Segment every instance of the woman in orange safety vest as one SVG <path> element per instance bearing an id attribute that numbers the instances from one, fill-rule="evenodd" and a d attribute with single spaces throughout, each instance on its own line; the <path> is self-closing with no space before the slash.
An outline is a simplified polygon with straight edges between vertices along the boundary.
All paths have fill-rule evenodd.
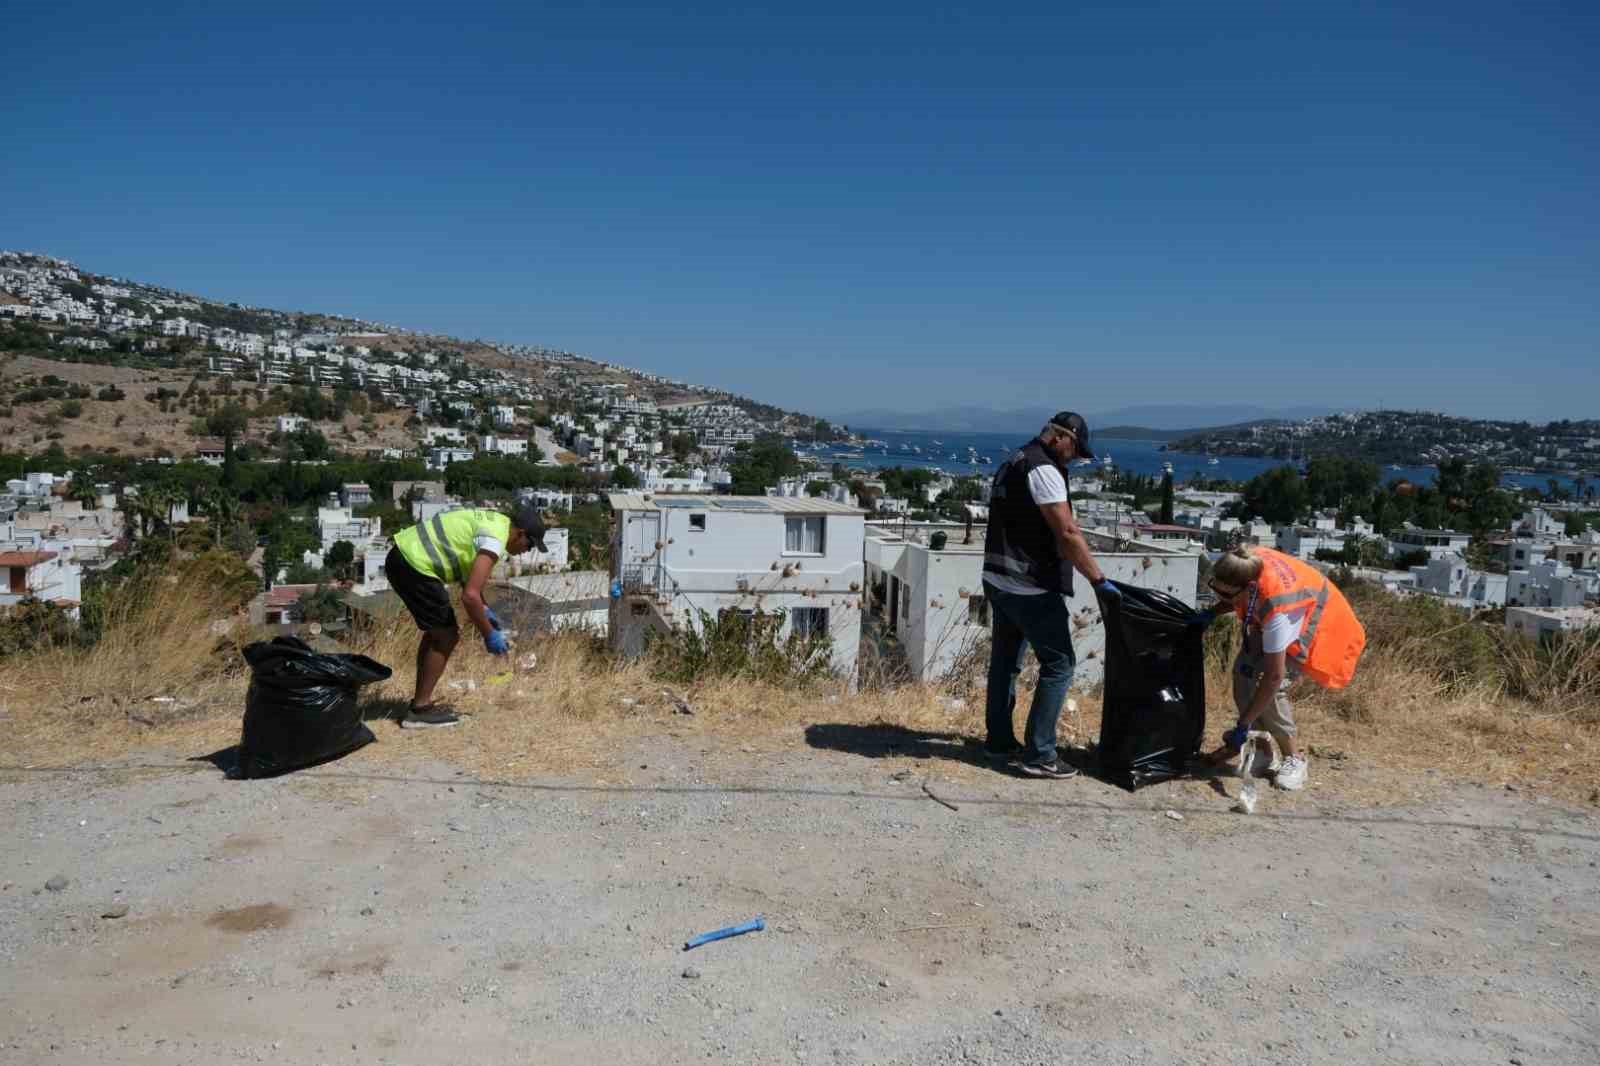
<path id="1" fill-rule="evenodd" d="M 1214 565 L 1209 584 L 1218 601 L 1216 609 L 1198 614 L 1200 623 L 1208 623 L 1220 610 L 1232 609 L 1244 628 L 1240 651 L 1233 668 L 1233 693 L 1239 716 L 1236 726 L 1223 735 L 1223 746 L 1207 758 L 1218 765 L 1236 756 L 1252 727 L 1271 733 L 1283 756 L 1275 777 L 1277 787 L 1296 791 L 1305 785 L 1309 766 L 1297 743 L 1297 731 L 1287 691 L 1295 676 L 1304 676 L 1326 688 L 1343 688 L 1351 679 L 1365 643 L 1364 631 L 1344 596 L 1322 573 L 1295 557 L 1267 548 L 1241 547 L 1222 555 Z"/>

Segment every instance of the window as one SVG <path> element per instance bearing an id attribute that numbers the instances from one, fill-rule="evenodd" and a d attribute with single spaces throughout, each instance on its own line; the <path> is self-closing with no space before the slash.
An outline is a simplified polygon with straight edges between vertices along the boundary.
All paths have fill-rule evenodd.
<path id="1" fill-rule="evenodd" d="M 791 516 L 785 518 L 785 552 L 789 554 L 799 554 L 820 555 L 824 553 L 824 516 Z"/>
<path id="2" fill-rule="evenodd" d="M 794 633 L 801 638 L 809 638 L 827 635 L 829 631 L 828 618 L 829 612 L 827 608 L 806 607 L 808 608 L 792 608 L 791 613 L 791 622 Z"/>
<path id="3" fill-rule="evenodd" d="M 689 515 L 689 527 L 690 531 L 698 531 L 702 532 L 706 530 L 706 514 L 702 513 Z"/>
<path id="4" fill-rule="evenodd" d="M 986 596 L 979 594 L 968 596 L 968 620 L 969 624 L 988 626 L 990 622 L 990 609 Z"/>

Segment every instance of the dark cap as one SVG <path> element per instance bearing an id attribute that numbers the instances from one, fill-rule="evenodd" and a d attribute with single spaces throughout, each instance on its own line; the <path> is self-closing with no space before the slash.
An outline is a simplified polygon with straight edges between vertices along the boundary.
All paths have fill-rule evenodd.
<path id="1" fill-rule="evenodd" d="M 1095 455 L 1091 449 L 1089 428 L 1084 417 L 1072 411 L 1062 411 L 1051 417 L 1050 423 L 1071 432 L 1077 440 L 1079 454 L 1083 457 L 1093 459 Z"/>
<path id="2" fill-rule="evenodd" d="M 513 515 L 511 520 L 513 526 L 526 532 L 533 547 L 542 552 L 549 551 L 544 542 L 546 527 L 538 507 L 528 506 L 519 509 Z"/>

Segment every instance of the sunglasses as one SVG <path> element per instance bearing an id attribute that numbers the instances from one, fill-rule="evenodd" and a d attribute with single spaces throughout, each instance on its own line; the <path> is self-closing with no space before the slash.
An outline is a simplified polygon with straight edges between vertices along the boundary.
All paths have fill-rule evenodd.
<path id="1" fill-rule="evenodd" d="M 1211 590 L 1219 596 L 1226 598 L 1231 598 L 1236 596 L 1242 592 L 1242 588 L 1229 588 L 1225 586 L 1221 586 L 1212 580 L 1207 583 Z"/>

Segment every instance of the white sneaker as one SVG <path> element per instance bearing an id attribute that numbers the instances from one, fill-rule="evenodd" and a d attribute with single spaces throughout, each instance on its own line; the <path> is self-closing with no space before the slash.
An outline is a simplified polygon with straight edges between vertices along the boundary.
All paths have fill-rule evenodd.
<path id="1" fill-rule="evenodd" d="M 1302 789 L 1306 782 L 1308 771 L 1308 762 L 1304 756 L 1297 754 L 1284 759 L 1278 769 L 1274 781 L 1275 786 L 1281 790 L 1294 791 Z"/>

